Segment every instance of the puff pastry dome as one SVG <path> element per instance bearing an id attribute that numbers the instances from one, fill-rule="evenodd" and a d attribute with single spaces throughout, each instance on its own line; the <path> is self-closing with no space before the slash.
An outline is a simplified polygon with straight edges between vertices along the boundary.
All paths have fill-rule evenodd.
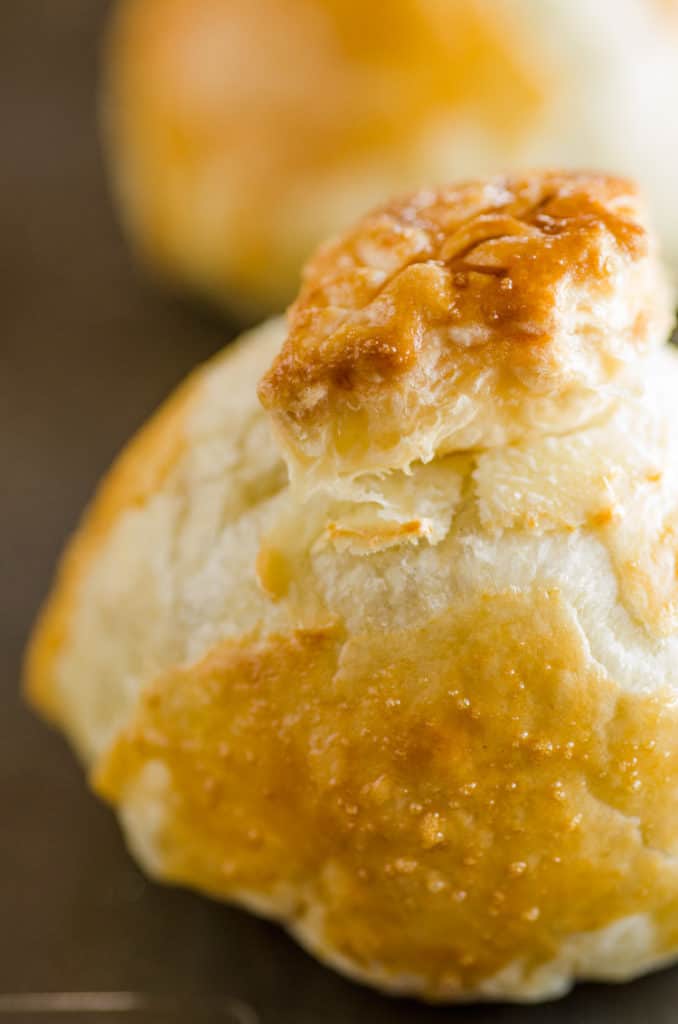
<path id="1" fill-rule="evenodd" d="M 103 105 L 112 175 L 127 230 L 146 262 L 174 281 L 212 296 L 248 318 L 281 309 L 297 290 L 299 269 L 316 244 L 390 193 L 497 170 L 547 165 L 611 167 L 639 178 L 656 209 L 667 253 L 678 263 L 678 221 L 673 172 L 678 156 L 673 120 L 678 101 L 678 10 L 674 0 L 462 0 L 389 0 L 389 4 L 342 0 L 120 0 L 109 35 Z"/>
<path id="2" fill-rule="evenodd" d="M 678 418 L 675 414 L 678 359 L 666 344 L 672 302 L 636 190 L 628 181 L 594 175 L 555 172 L 493 179 L 413 194 L 378 209 L 314 256 L 288 321 L 267 322 L 192 376 L 126 450 L 102 485 L 68 551 L 30 647 L 26 671 L 30 697 L 72 738 L 96 791 L 115 805 L 133 852 L 152 875 L 240 903 L 281 921 L 319 958 L 376 987 L 437 1000 L 492 998 L 531 1000 L 558 996 L 577 978 L 622 980 L 666 962 L 678 953 Z"/>

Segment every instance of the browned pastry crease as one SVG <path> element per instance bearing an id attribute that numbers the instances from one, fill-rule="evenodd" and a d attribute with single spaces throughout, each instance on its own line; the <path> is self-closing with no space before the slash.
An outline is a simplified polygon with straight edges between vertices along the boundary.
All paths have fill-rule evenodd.
<path id="1" fill-rule="evenodd" d="M 590 397 L 592 389 L 603 389 L 627 363 L 658 342 L 657 320 L 668 318 L 661 276 L 649 247 L 637 193 L 631 182 L 599 175 L 553 172 L 517 178 L 498 178 L 409 196 L 369 214 L 345 235 L 321 248 L 306 270 L 302 290 L 289 315 L 289 335 L 281 353 L 260 385 L 260 398 L 273 415 L 293 469 L 313 462 L 313 472 L 339 475 L 394 468 L 455 449 L 514 440 L 533 429 L 530 419 L 540 399 L 556 402 L 553 432 L 572 427 L 572 402 L 579 396 L 597 410 L 600 396 Z M 470 418 L 469 401 L 477 406 Z"/>

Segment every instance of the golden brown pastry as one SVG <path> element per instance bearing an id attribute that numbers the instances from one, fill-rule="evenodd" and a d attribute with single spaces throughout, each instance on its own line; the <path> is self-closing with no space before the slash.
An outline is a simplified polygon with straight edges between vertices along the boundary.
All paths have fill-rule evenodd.
<path id="1" fill-rule="evenodd" d="M 244 315 L 280 309 L 296 290 L 299 268 L 315 244 L 391 192 L 508 167 L 581 164 L 614 167 L 639 178 L 656 206 L 669 254 L 678 262 L 678 207 L 675 202 L 676 133 L 671 130 L 678 98 L 678 14 L 669 0 L 459 0 L 389 0 L 389 4 L 337 0 L 120 0 L 110 32 L 104 98 L 107 146 L 124 221 L 145 260 L 167 276 L 233 306 Z"/>
<path id="2" fill-rule="evenodd" d="M 378 209 L 314 256 L 289 320 L 264 324 L 195 375 L 134 441 L 108 476 L 69 549 L 28 654 L 30 698 L 73 739 L 96 790 L 116 806 L 132 850 L 151 874 L 238 902 L 280 920 L 318 957 L 377 987 L 438 1000 L 486 998 L 539 999 L 560 995 L 578 978 L 623 979 L 664 963 L 678 953 L 678 538 L 678 360 L 666 344 L 672 304 L 635 187 L 622 179 L 556 172 L 499 178 L 412 195 Z M 291 484 L 255 392 L 260 391 L 291 474 Z"/>

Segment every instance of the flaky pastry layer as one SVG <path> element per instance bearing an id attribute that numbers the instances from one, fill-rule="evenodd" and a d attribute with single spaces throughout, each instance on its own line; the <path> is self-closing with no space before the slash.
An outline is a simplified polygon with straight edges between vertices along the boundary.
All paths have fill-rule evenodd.
<path id="1" fill-rule="evenodd" d="M 260 398 L 271 414 L 294 480 L 303 488 L 332 487 L 365 473 L 402 469 L 450 452 L 508 444 L 528 436 L 565 433 L 590 421 L 610 403 L 631 365 L 665 338 L 671 318 L 669 292 L 635 187 L 625 180 L 583 173 L 542 172 L 522 177 L 502 177 L 411 195 L 372 212 L 343 236 L 321 248 L 306 268 L 303 287 L 289 314 L 289 333 L 281 352 L 260 385 Z"/>

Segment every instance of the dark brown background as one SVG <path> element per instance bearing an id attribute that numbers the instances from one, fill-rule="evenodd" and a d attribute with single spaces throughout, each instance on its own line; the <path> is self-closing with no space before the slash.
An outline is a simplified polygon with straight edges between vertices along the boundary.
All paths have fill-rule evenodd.
<path id="1" fill-rule="evenodd" d="M 665 972 L 626 987 L 583 986 L 565 1001 L 539 1008 L 484 1007 L 435 1010 L 385 998 L 343 980 L 306 957 L 277 927 L 185 892 L 147 883 L 127 856 L 112 814 L 87 793 L 81 772 L 63 741 L 30 715 L 19 699 L 20 660 L 29 625 L 47 586 L 57 553 L 98 477 L 123 442 L 186 371 L 229 339 L 230 327 L 163 294 L 133 269 L 110 209 L 97 141 L 95 100 L 99 39 L 107 7 L 103 0 L 0 0 L 0 687 L 0 1021 L 172 1020 L 273 1024 L 441 1024 L 605 1024 L 668 1024 L 678 1019 L 678 971 Z M 83 1006 L 80 1013 L 43 1014 L 36 1003 L 15 1001 L 11 994 L 56 992 L 141 992 L 147 1009 L 108 1016 Z"/>

